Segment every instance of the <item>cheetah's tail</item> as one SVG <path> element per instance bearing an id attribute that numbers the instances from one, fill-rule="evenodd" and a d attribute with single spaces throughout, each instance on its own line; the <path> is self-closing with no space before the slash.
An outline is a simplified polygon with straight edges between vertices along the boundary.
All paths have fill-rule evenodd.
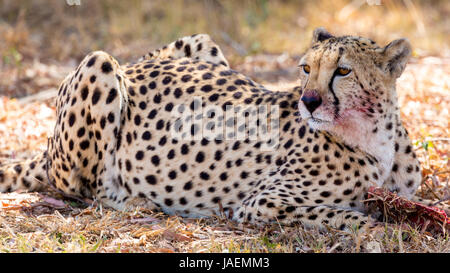
<path id="1" fill-rule="evenodd" d="M 47 162 L 46 157 L 46 152 L 43 152 L 33 158 L 13 163 L 9 163 L 0 165 L 0 192 L 10 192 L 18 190 L 37 191 L 42 191 L 49 187 L 47 176 L 46 167 Z"/>

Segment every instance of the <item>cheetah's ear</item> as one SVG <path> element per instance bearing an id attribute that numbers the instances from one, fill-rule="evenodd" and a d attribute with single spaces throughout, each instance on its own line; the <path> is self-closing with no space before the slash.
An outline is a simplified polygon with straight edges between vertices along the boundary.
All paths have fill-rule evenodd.
<path id="1" fill-rule="evenodd" d="M 390 43 L 383 49 L 382 53 L 384 61 L 384 68 L 390 73 L 392 77 L 397 78 L 401 75 L 405 68 L 412 51 L 412 47 L 408 40 L 403 38 L 404 39 L 399 39 L 395 40 Z"/>
<path id="2" fill-rule="evenodd" d="M 312 44 L 314 44 L 318 42 L 322 42 L 323 41 L 331 38 L 334 37 L 333 35 L 329 33 L 326 29 L 322 27 L 318 27 L 313 31 L 313 35 Z"/>

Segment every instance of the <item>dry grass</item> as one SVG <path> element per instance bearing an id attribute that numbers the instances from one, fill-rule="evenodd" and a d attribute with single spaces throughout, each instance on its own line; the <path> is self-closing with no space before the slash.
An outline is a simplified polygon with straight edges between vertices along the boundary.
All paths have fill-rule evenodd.
<path id="1" fill-rule="evenodd" d="M 53 198 L 36 194 L 14 193 L 2 197 L 5 203 L 0 213 L 0 252 L 7 252 L 200 252 L 245 253 L 274 252 L 278 253 L 307 252 L 327 253 L 334 252 L 450 252 L 449 238 L 440 236 L 435 237 L 422 233 L 414 228 L 391 224 L 381 225 L 361 233 L 330 230 L 324 234 L 315 230 L 307 230 L 300 225 L 289 227 L 272 226 L 261 229 L 250 226 L 237 226 L 233 223 L 219 218 L 202 220 L 181 218 L 138 209 L 127 213 L 105 209 L 100 206 L 81 209 L 67 205 L 55 208 L 54 202 L 46 203 Z"/>
<path id="2" fill-rule="evenodd" d="M 383 6 L 351 5 L 352 1 L 171 1 L 169 5 L 163 5 L 163 0 L 147 1 L 123 1 L 102 0 L 89 2 L 82 0 L 82 5 L 77 8 L 66 6 L 63 1 L 48 1 L 44 0 L 22 1 L 5 0 L 0 3 L 0 99 L 0 162 L 28 157 L 45 149 L 46 137 L 52 132 L 55 120 L 53 100 L 30 101 L 22 96 L 56 88 L 62 79 L 87 52 L 98 49 L 110 52 L 122 62 L 135 60 L 150 49 L 173 40 L 180 36 L 204 32 L 209 33 L 223 47 L 234 68 L 277 89 L 282 85 L 290 86 L 295 83 L 298 55 L 308 46 L 312 28 L 321 25 L 338 34 L 358 34 L 371 37 L 382 44 L 399 37 L 408 37 L 414 45 L 415 56 L 398 82 L 399 101 L 404 122 L 410 134 L 423 169 L 424 183 L 418 195 L 443 198 L 449 195 L 450 151 L 449 113 L 450 105 L 450 59 L 448 27 L 450 6 L 447 1 L 382 1 Z M 12 193 L 0 195 L 0 252 L 7 252 L 450 252 L 450 238 L 446 235 L 434 236 L 400 224 L 382 224 L 359 233 L 330 230 L 324 233 L 306 229 L 299 225 L 292 227 L 273 226 L 260 229 L 250 226 L 239 226 L 220 217 L 202 220 L 188 219 L 142 210 L 124 213 L 97 206 L 85 208 L 48 193 Z"/>

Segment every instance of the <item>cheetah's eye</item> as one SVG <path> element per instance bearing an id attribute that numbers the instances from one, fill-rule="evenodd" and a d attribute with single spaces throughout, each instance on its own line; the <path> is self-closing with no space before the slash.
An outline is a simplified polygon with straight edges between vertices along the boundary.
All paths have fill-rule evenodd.
<path id="1" fill-rule="evenodd" d="M 310 66 L 308 65 L 302 65 L 304 73 L 309 74 L 310 72 Z"/>
<path id="2" fill-rule="evenodd" d="M 340 67 L 338 67 L 336 71 L 337 74 L 341 76 L 343 76 L 348 75 L 351 71 L 351 69 Z"/>

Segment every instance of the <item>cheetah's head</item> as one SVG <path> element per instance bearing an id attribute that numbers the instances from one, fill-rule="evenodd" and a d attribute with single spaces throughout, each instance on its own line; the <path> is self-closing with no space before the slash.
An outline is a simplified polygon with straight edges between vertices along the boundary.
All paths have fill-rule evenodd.
<path id="1" fill-rule="evenodd" d="M 411 46 L 406 39 L 395 40 L 384 47 L 377 46 L 375 42 L 366 38 L 350 36 L 335 37 L 322 28 L 317 28 L 313 34 L 312 45 L 301 59 L 299 65 L 303 91 L 299 105 L 299 109 L 302 119 L 306 120 L 311 128 L 329 131 L 343 138 L 352 144 L 359 145 L 351 141 L 356 138 L 355 134 L 370 137 L 366 133 L 375 130 L 377 122 L 389 115 L 393 116 L 397 110 L 397 99 L 395 89 L 395 81 L 403 72 L 411 52 Z"/>

